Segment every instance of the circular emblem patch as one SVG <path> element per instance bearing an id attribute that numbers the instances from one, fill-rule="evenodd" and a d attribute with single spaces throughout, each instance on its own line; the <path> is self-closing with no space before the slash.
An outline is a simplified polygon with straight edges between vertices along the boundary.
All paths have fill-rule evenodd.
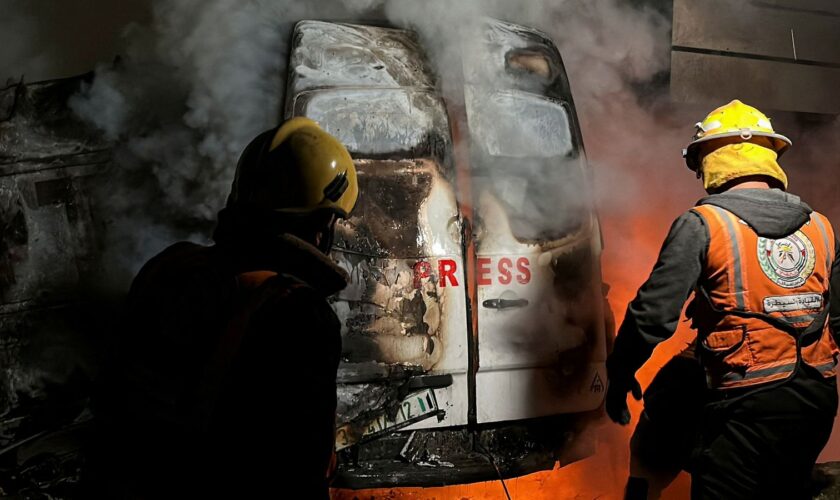
<path id="1" fill-rule="evenodd" d="M 812 243 L 804 233 L 798 231 L 793 234 L 784 238 L 774 240 L 760 237 L 758 241 L 758 257 L 761 268 L 767 277 L 780 286 L 786 288 L 796 288 L 802 286 L 813 273 L 815 266 L 815 251 Z"/>

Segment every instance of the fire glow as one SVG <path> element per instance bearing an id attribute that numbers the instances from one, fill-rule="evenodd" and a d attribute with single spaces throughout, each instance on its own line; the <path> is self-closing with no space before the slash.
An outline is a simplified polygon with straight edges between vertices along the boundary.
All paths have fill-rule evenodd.
<path id="1" fill-rule="evenodd" d="M 597 446 L 596 453 L 589 458 L 560 467 L 558 463 L 553 470 L 540 472 L 505 480 L 512 499 L 546 500 L 553 499 L 595 498 L 620 499 L 629 469 L 628 441 L 643 405 L 629 398 L 633 420 L 628 427 L 620 427 L 605 420 L 589 430 L 596 435 Z M 602 270 L 605 282 L 611 284 L 608 296 L 613 315 L 620 322 L 637 289 L 646 278 L 653 265 L 670 223 L 669 212 L 651 210 L 650 212 L 612 212 L 601 220 L 606 244 L 602 258 Z M 479 483 L 429 488 L 395 488 L 360 490 L 333 490 L 331 497 L 335 500 L 409 499 L 414 500 L 490 500 L 505 499 L 505 493 L 499 480 Z M 643 387 L 647 386 L 660 368 L 691 339 L 692 333 L 688 328 L 688 323 L 682 321 L 674 337 L 656 349 L 651 360 L 636 374 Z M 690 482 L 687 474 L 683 474 L 662 496 L 662 500 L 676 500 L 688 497 Z M 635 265 L 629 265 L 626 256 L 627 248 L 633 248 L 642 259 L 634 259 Z M 620 240 L 626 243 L 612 247 L 609 242 Z"/>

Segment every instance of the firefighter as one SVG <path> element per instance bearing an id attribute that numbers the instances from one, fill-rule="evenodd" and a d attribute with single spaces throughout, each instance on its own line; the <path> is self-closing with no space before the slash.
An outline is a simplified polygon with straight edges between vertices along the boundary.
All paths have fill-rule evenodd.
<path id="1" fill-rule="evenodd" d="M 336 377 L 341 349 L 340 324 L 326 298 L 347 286 L 349 276 L 329 258 L 337 218 L 346 218 L 357 201 L 358 190 L 355 167 L 345 146 L 308 118 L 293 118 L 278 128 L 263 132 L 248 145 L 239 161 L 226 207 L 220 212 L 212 247 L 183 242 L 171 246 L 145 264 L 131 286 L 116 361 L 96 406 L 102 427 L 97 479 L 106 483 L 99 492 L 107 498 L 275 498 L 287 489 L 299 498 L 328 499 L 328 471 L 334 462 Z"/>
<path id="2" fill-rule="evenodd" d="M 838 351 L 833 334 L 840 326 L 840 293 L 829 294 L 840 287 L 838 244 L 829 221 L 787 190 L 787 176 L 776 160 L 791 144 L 790 140 L 774 131 L 768 118 L 756 109 L 736 100 L 715 110 L 697 125 L 697 133 L 684 154 L 688 167 L 697 173 L 709 194 L 674 222 L 651 274 L 629 305 L 607 365 L 609 380 L 606 409 L 611 419 L 624 426 L 630 419 L 626 400 L 628 391 L 638 400 L 642 394 L 634 373 L 648 359 L 655 345 L 673 335 L 683 305 L 694 292 L 687 312 L 697 333 L 695 350 L 706 386 L 681 403 L 696 408 L 697 418 L 671 424 L 674 429 L 682 425 L 690 437 L 696 424 L 699 428 L 698 441 L 691 451 L 692 499 L 809 498 L 808 483 L 814 462 L 829 437 L 837 407 L 835 368 Z M 644 498 L 645 481 L 639 477 L 629 480 L 627 497 Z M 690 388 L 692 383 L 663 390 L 658 397 L 661 402 Z M 667 420 L 680 414 L 679 408 L 649 416 Z M 696 380 L 689 369 L 684 380 Z M 688 454 L 663 448 L 663 453 Z"/>

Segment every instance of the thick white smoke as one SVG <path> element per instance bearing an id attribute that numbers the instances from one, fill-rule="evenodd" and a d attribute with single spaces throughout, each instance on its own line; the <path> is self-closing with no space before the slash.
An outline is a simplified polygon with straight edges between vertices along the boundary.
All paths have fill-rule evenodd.
<path id="1" fill-rule="evenodd" d="M 129 34 L 131 40 L 122 64 L 98 68 L 93 84 L 81 95 L 71 101 L 71 105 L 78 114 L 95 124 L 122 147 L 119 168 L 153 169 L 165 198 L 156 201 L 197 219 L 211 219 L 223 201 L 218 196 L 226 190 L 232 164 L 243 147 L 256 134 L 277 121 L 285 43 L 279 22 L 286 13 L 274 11 L 261 4 L 226 1 L 203 2 L 161 1 L 154 6 L 154 23 L 150 29 L 138 29 Z"/>
<path id="2" fill-rule="evenodd" d="M 605 229 L 606 259 L 627 270 L 607 277 L 622 289 L 637 287 L 651 267 L 659 246 L 672 220 L 703 194 L 702 189 L 682 162 L 681 151 L 692 133 L 691 125 L 703 114 L 704 110 L 669 104 L 666 88 L 656 81 L 670 67 L 670 18 L 668 13 L 618 0 L 571 0 L 512 2 L 493 0 L 458 2 L 451 5 L 443 0 L 416 2 L 409 0 L 391 0 L 384 9 L 394 23 L 412 25 L 419 31 L 440 73 L 453 75 L 461 71 L 456 55 L 462 35 L 482 14 L 542 29 L 559 47 L 567 70 L 591 170 L 595 178 L 595 199 Z"/>
<path id="3" fill-rule="evenodd" d="M 126 31 L 121 63 L 111 65 L 112 50 L 95 52 L 102 62 L 90 87 L 71 102 L 73 108 L 117 143 L 113 170 L 101 192 L 109 219 L 107 248 L 112 266 L 107 272 L 122 286 L 151 255 L 177 239 L 207 240 L 217 210 L 223 205 L 239 152 L 254 135 L 279 121 L 290 28 L 300 18 L 353 20 L 380 19 L 418 30 L 438 71 L 445 76 L 462 72 L 456 64 L 463 28 L 485 15 L 540 28 L 560 47 L 569 76 L 595 181 L 597 201 L 605 231 L 607 274 L 615 289 L 634 291 L 649 270 L 670 221 L 703 194 L 699 185 L 683 167 L 679 153 L 705 109 L 672 106 L 652 82 L 669 67 L 670 19 L 658 11 L 619 0 L 335 0 L 312 2 L 301 0 L 145 0 L 154 2 L 150 22 Z M 80 32 L 95 32 L 104 17 L 132 4 L 134 11 L 144 11 L 143 2 L 100 2 L 85 15 L 76 2 L 51 3 L 53 22 L 45 24 L 37 12 L 46 10 L 44 1 L 5 0 L 0 29 L 2 78 L 46 74 L 76 52 Z M 837 126 L 817 132 L 816 146 L 836 143 Z M 814 183 L 819 195 L 827 200 L 836 194 L 836 182 Z M 802 158 L 816 164 L 824 161 L 824 150 L 816 148 Z M 791 180 L 808 179 L 806 173 L 792 172 Z M 60 28 L 62 43 L 48 43 Z M 827 179 L 833 179 L 830 168 L 824 170 Z M 94 45 L 108 44 L 101 36 Z M 630 297 L 618 295 L 619 304 Z"/>
<path id="4" fill-rule="evenodd" d="M 303 8 L 269 2 L 205 1 L 160 1 L 154 2 L 152 23 L 148 26 L 135 26 L 127 32 L 127 47 L 120 63 L 99 65 L 93 83 L 69 103 L 78 114 L 95 125 L 117 144 L 114 170 L 110 172 L 108 185 L 101 193 L 111 219 L 107 247 L 117 268 L 110 272 L 123 272 L 120 282 L 135 272 L 144 260 L 173 241 L 188 238 L 206 241 L 217 211 L 223 206 L 238 154 L 251 138 L 278 121 L 288 34 L 287 20 L 302 16 Z"/>
<path id="5" fill-rule="evenodd" d="M 70 102 L 75 112 L 101 129 L 116 145 L 113 169 L 100 192 L 108 217 L 109 276 L 122 286 L 150 256 L 178 239 L 207 240 L 217 210 L 223 206 L 239 152 L 257 133 L 276 124 L 280 118 L 291 25 L 299 19 L 382 20 L 417 29 L 434 65 L 445 80 L 459 80 L 462 70 L 458 62 L 463 30 L 484 15 L 539 28 L 555 41 L 564 57 L 596 182 L 602 221 L 621 213 L 623 220 L 667 206 L 687 207 L 699 192 L 680 167 L 679 150 L 690 132 L 685 125 L 698 117 L 675 118 L 658 98 L 639 99 L 644 87 L 669 65 L 669 20 L 657 11 L 629 6 L 620 0 L 460 0 L 332 0 L 323 2 L 250 0 L 154 0 L 149 25 L 138 25 L 126 32 L 121 62 L 100 64 L 92 84 Z M 621 265 L 646 273 L 656 250 L 638 249 L 639 239 L 625 230 L 606 233 L 607 248 L 622 248 Z M 25 31 L 29 18 L 23 16 L 20 25 Z M 678 208 L 662 218 L 672 219 Z"/>
<path id="6" fill-rule="evenodd" d="M 151 25 L 128 30 L 123 60 L 117 65 L 101 64 L 92 85 L 70 105 L 119 144 L 116 169 L 106 192 L 114 214 L 112 238 L 133 273 L 146 257 L 165 246 L 169 238 L 208 233 L 217 210 L 223 205 L 239 151 L 259 132 L 275 124 L 279 120 L 290 27 L 302 18 L 365 19 L 385 16 L 390 23 L 417 28 L 445 84 L 462 69 L 456 63 L 465 27 L 486 15 L 541 28 L 559 45 L 566 63 L 591 159 L 598 165 L 623 165 L 596 173 L 608 189 L 600 196 L 603 210 L 627 208 L 616 200 L 634 199 L 640 192 L 635 176 L 627 173 L 626 162 L 663 161 L 649 158 L 657 149 L 644 142 L 654 136 L 661 141 L 661 128 L 639 104 L 631 85 L 644 83 L 668 67 L 668 19 L 653 10 L 632 8 L 617 0 L 579 0 L 507 2 L 501 0 L 479 1 L 344 0 L 320 3 L 317 8 L 302 2 L 161 0 L 154 2 Z M 679 144 L 668 144 L 677 162 Z M 621 193 L 608 188 L 614 183 L 621 185 Z M 158 231 L 144 231 L 145 227 L 159 227 Z"/>
<path id="7" fill-rule="evenodd" d="M 303 18 L 357 20 L 385 17 L 388 22 L 417 29 L 433 64 L 442 77 L 444 92 L 463 77 L 460 58 L 464 31 L 485 15 L 542 29 L 559 46 L 566 65 L 596 186 L 597 201 L 605 231 L 607 258 L 634 272 L 618 275 L 620 289 L 637 287 L 651 266 L 669 221 L 701 194 L 682 164 L 679 152 L 690 132 L 685 126 L 698 117 L 675 117 L 658 96 L 641 99 L 646 85 L 669 66 L 669 19 L 654 10 L 630 7 L 618 0 L 574 0 L 509 2 L 501 0 L 447 2 L 443 0 L 346 0 L 314 8 L 300 2 L 253 1 L 242 3 L 229 0 L 191 1 L 157 0 L 151 28 L 129 32 L 128 49 L 120 65 L 100 67 L 91 88 L 72 103 L 75 109 L 119 143 L 116 184 L 107 191 L 116 215 L 109 246 L 126 281 L 145 260 L 171 242 L 182 238 L 207 239 L 216 211 L 223 205 L 239 152 L 254 135 L 279 121 L 290 30 L 294 22 Z M 618 439 L 605 465 L 619 482 L 627 444 Z M 628 221 L 659 212 L 649 226 L 628 231 Z M 618 294 L 619 303 L 628 297 Z"/>
<path id="8" fill-rule="evenodd" d="M 433 61 L 442 73 L 453 70 L 446 65 L 452 60 L 446 56 L 459 50 L 461 38 L 465 30 L 482 16 L 493 17 L 537 28 L 547 33 L 559 47 L 571 78 L 576 100 L 586 101 L 587 107 L 598 106 L 599 101 L 612 94 L 629 92 L 631 84 L 649 81 L 656 74 L 668 69 L 670 54 L 670 20 L 661 13 L 648 8 L 635 8 L 620 0 L 571 0 L 512 2 L 501 0 L 476 0 L 452 3 L 441 0 L 414 2 L 410 0 L 392 0 L 385 3 L 385 11 L 391 21 L 401 25 L 410 25 L 418 30 L 434 56 Z"/>

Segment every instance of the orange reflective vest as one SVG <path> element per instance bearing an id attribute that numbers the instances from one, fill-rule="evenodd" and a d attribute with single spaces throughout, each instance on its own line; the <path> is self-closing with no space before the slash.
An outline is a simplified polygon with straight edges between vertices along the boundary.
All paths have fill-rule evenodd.
<path id="1" fill-rule="evenodd" d="M 710 239 L 706 262 L 698 285 L 691 316 L 698 331 L 698 355 L 706 370 L 708 386 L 718 389 L 754 386 L 784 379 L 790 376 L 800 361 L 814 367 L 827 378 L 834 376 L 838 350 L 828 326 L 828 295 L 830 272 L 834 257 L 834 233 L 828 219 L 814 211 L 809 220 L 793 234 L 777 239 L 760 237 L 749 225 L 727 210 L 717 206 L 706 204 L 691 209 L 702 217 L 709 231 Z"/>

